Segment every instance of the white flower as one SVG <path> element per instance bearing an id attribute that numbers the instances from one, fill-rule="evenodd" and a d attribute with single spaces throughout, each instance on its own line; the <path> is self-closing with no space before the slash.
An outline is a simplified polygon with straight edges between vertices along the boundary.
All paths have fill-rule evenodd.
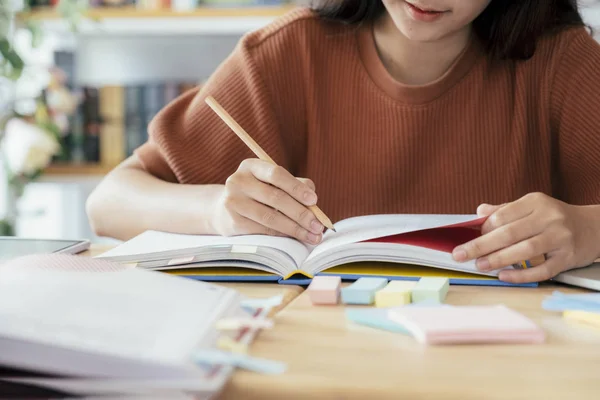
<path id="1" fill-rule="evenodd" d="M 38 127 L 19 118 L 13 118 L 7 122 L 3 136 L 0 142 L 0 148 L 10 170 L 15 174 L 23 174 L 27 175 L 32 174 L 46 167 L 50 162 L 52 158 L 60 149 L 58 142 L 47 132 Z"/>
<path id="2" fill-rule="evenodd" d="M 34 48 L 32 40 L 33 40 L 32 31 L 25 29 L 19 29 L 15 31 L 12 44 L 26 66 L 33 66 L 49 68 L 54 64 L 54 50 L 57 45 L 56 36 L 46 32 L 42 37 L 41 42 Z"/>

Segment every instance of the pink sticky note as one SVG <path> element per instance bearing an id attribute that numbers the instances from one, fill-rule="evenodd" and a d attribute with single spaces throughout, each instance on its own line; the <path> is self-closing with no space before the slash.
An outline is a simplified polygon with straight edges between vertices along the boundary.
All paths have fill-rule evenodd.
<path id="1" fill-rule="evenodd" d="M 339 300 L 341 285 L 341 277 L 337 276 L 315 276 L 307 289 L 310 299 L 313 304 L 322 304 L 324 305 L 337 304 Z"/>
<path id="2" fill-rule="evenodd" d="M 531 320 L 523 315 L 503 305 L 494 306 L 461 306 L 439 307 L 434 306 L 397 308 L 389 311 L 389 318 L 400 324 L 414 336 L 419 342 L 429 344 L 493 343 L 542 343 L 545 339 L 545 332 Z"/>

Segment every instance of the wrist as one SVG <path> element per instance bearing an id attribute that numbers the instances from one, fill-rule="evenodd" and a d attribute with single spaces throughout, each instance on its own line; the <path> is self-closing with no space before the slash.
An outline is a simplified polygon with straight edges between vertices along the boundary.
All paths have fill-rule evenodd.
<path id="1" fill-rule="evenodd" d="M 593 253 L 594 259 L 600 258 L 600 205 L 587 205 L 585 206 L 575 206 L 579 212 L 580 218 L 578 222 L 580 225 L 580 234 L 585 238 L 585 243 L 589 246 L 587 252 Z"/>

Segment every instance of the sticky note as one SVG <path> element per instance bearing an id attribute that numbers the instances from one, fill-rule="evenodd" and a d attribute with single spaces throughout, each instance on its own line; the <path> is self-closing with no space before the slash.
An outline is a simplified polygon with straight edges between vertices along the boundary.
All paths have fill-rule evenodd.
<path id="1" fill-rule="evenodd" d="M 412 290 L 417 283 L 413 281 L 404 281 L 392 280 L 382 289 L 376 292 L 375 297 L 375 305 L 378 307 L 389 307 L 405 305 L 411 303 L 412 295 Z"/>
<path id="2" fill-rule="evenodd" d="M 373 328 L 397 333 L 408 334 L 408 331 L 401 325 L 388 318 L 388 310 L 372 308 L 362 309 L 356 309 L 350 308 L 345 310 L 346 319 L 351 322 L 361 325 Z"/>
<path id="3" fill-rule="evenodd" d="M 545 339 L 545 332 L 531 320 L 525 316 L 503 305 L 494 306 L 448 306 L 400 307 L 389 310 L 388 317 L 393 321 L 403 326 L 414 337 L 421 343 L 438 345 L 480 343 L 542 343 Z"/>
<path id="4" fill-rule="evenodd" d="M 587 325 L 593 326 L 600 329 L 600 313 L 584 311 L 576 310 L 568 310 L 562 313 L 565 319 L 583 323 Z"/>
<path id="5" fill-rule="evenodd" d="M 564 294 L 556 290 L 552 295 L 543 300 L 542 306 L 545 310 L 554 311 L 571 311 L 575 310 L 593 312 L 600 312 L 600 293 L 568 294 L 570 295 Z"/>
<path id="6" fill-rule="evenodd" d="M 230 365 L 245 369 L 249 371 L 266 374 L 281 374 L 285 371 L 287 367 L 284 363 L 277 361 L 253 357 L 247 355 L 231 353 L 224 351 L 210 349 L 203 349 L 194 356 L 195 362 L 201 365 L 208 365 L 212 366 L 217 365 Z"/>
<path id="7" fill-rule="evenodd" d="M 274 325 L 272 320 L 267 319 L 247 318 L 228 318 L 222 319 L 216 322 L 215 328 L 219 330 L 238 330 L 243 328 L 264 329 L 271 329 Z"/>
<path id="8" fill-rule="evenodd" d="M 414 303 L 426 300 L 435 300 L 441 303 L 445 300 L 449 287 L 449 278 L 425 277 L 420 279 L 412 290 L 412 300 Z"/>
<path id="9" fill-rule="evenodd" d="M 307 290 L 311 302 L 316 305 L 333 305 L 338 304 L 340 295 L 341 283 L 341 277 L 337 276 L 315 276 L 312 280 Z"/>
<path id="10" fill-rule="evenodd" d="M 376 292 L 386 286 L 388 282 L 386 278 L 365 277 L 361 277 L 349 286 L 341 289 L 342 302 L 345 304 L 368 305 L 373 304 Z"/>
<path id="11" fill-rule="evenodd" d="M 245 343 L 237 342 L 231 338 L 226 336 L 218 338 L 216 346 L 224 350 L 236 353 L 247 353 L 247 346 Z"/>

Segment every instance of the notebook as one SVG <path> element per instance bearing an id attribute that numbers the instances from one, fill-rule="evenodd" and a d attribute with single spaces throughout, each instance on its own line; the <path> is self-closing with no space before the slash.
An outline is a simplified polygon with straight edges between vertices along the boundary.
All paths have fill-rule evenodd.
<path id="1" fill-rule="evenodd" d="M 47 377 L 11 377 L 14 383 L 20 378 L 56 389 L 63 388 L 68 383 L 84 390 L 86 380 L 98 383 L 94 390 L 99 392 L 104 381 L 104 390 L 126 389 L 131 392 L 144 391 L 143 381 L 151 383 L 154 389 L 175 390 L 181 388 L 194 391 L 199 398 L 216 394 L 227 381 L 233 369 L 230 365 L 201 365 L 197 358 L 214 350 L 219 339 L 228 334 L 241 343 L 250 343 L 257 330 L 243 330 L 224 333 L 215 329 L 215 324 L 225 318 L 249 317 L 249 312 L 243 309 L 243 297 L 235 290 L 212 284 L 121 265 L 107 261 L 68 255 L 23 256 L 0 264 L 0 366 Z M 260 309 L 251 313 L 253 318 L 265 318 Z"/>
<path id="2" fill-rule="evenodd" d="M 236 280 L 241 281 L 271 281 L 294 284 L 308 284 L 315 275 L 336 275 L 345 280 L 355 280 L 364 276 L 378 276 L 390 279 L 405 279 L 416 280 L 422 277 L 436 276 L 449 278 L 451 284 L 490 285 L 511 285 L 497 279 L 498 271 L 486 273 L 478 271 L 474 261 L 459 263 L 453 260 L 451 254 L 454 247 L 480 236 L 482 223 L 486 220 L 473 215 L 398 214 L 394 215 L 374 215 L 349 218 L 334 224 L 337 232 L 327 231 L 324 235 L 322 243 L 316 246 L 306 245 L 292 238 L 257 235 L 246 235 L 231 237 L 223 237 L 215 235 L 186 235 L 154 231 L 147 231 L 97 257 L 148 269 L 166 271 L 191 278 L 212 281 Z M 519 286 L 537 286 L 529 283 Z"/>

